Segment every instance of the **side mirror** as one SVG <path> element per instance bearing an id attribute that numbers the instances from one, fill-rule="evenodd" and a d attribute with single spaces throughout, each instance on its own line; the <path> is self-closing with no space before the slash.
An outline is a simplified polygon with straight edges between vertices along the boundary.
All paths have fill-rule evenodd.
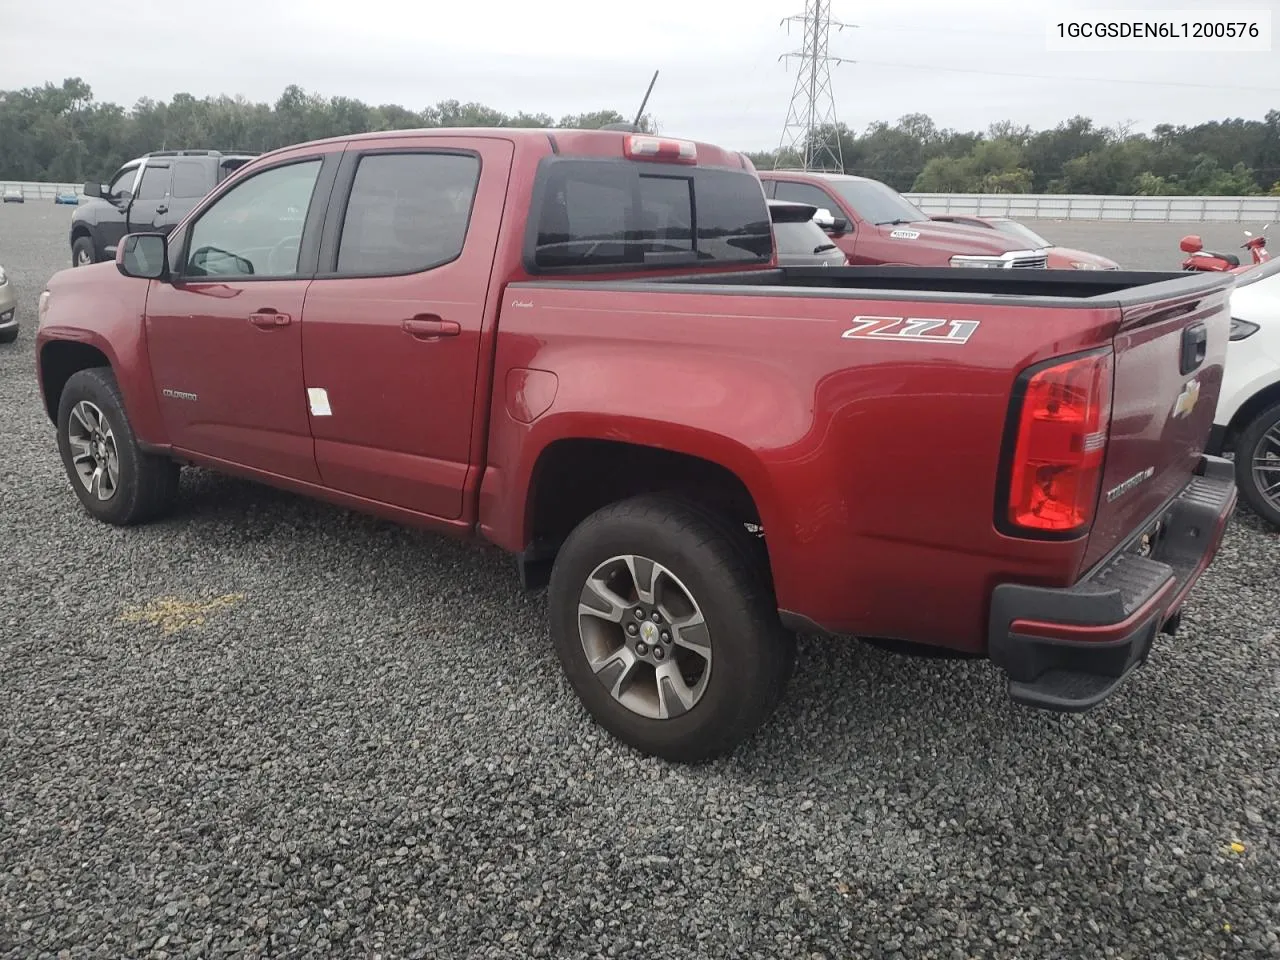
<path id="1" fill-rule="evenodd" d="M 83 191 L 86 196 L 90 198 L 104 198 L 103 189 L 102 184 L 95 182 L 86 182 L 83 187 Z"/>
<path id="2" fill-rule="evenodd" d="M 121 240 L 117 249 L 116 264 L 119 271 L 124 276 L 142 279 L 163 280 L 169 277 L 167 239 L 163 233 L 141 233 L 127 235 Z"/>
<path id="3" fill-rule="evenodd" d="M 834 235 L 840 235 L 846 233 L 850 228 L 850 223 L 847 219 L 834 216 L 828 208 L 819 208 L 813 219 L 824 230 Z"/>

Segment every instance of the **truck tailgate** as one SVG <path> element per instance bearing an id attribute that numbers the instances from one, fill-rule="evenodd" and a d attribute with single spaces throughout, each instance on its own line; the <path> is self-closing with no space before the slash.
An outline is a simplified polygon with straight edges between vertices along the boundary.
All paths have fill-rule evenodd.
<path id="1" fill-rule="evenodd" d="M 1229 334 L 1229 286 L 1122 307 L 1120 327 L 1114 337 L 1114 381 L 1110 434 L 1096 514 L 1080 572 L 1090 569 L 1156 513 L 1188 483 L 1209 435 L 1221 386 Z"/>

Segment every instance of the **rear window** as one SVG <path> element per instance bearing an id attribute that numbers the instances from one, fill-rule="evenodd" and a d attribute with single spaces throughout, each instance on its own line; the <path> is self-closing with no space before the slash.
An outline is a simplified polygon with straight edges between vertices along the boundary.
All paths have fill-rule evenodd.
<path id="1" fill-rule="evenodd" d="M 799 254 L 812 255 L 835 247 L 821 227 L 811 220 L 799 222 L 776 222 L 773 227 L 777 242 L 779 254 Z"/>
<path id="2" fill-rule="evenodd" d="M 773 253 L 769 214 L 759 180 L 747 172 L 593 159 L 551 158 L 542 161 L 535 190 L 526 264 L 533 273 L 603 269 L 637 269 L 689 265 L 768 263 Z"/>

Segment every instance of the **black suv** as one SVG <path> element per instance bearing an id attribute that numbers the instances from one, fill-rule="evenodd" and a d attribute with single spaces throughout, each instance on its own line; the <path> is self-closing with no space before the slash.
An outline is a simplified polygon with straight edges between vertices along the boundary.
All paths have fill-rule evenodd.
<path id="1" fill-rule="evenodd" d="M 81 266 L 114 258 L 117 244 L 128 233 L 145 231 L 167 233 L 211 190 L 231 173 L 259 154 L 241 151 L 225 152 L 214 150 L 176 150 L 153 152 L 125 163 L 114 175 L 107 186 L 92 182 L 84 184 L 84 192 L 90 202 L 79 206 L 72 216 L 70 235 L 73 266 Z"/>

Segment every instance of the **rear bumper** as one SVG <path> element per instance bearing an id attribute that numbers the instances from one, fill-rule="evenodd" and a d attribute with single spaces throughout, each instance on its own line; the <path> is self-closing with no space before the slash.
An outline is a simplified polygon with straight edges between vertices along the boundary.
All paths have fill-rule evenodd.
<path id="1" fill-rule="evenodd" d="M 1184 599 L 1215 555 L 1238 499 L 1231 462 L 1203 455 L 1195 476 L 1148 525 L 1136 531 L 1122 547 L 1071 588 L 1055 589 L 1012 584 L 999 585 L 993 592 L 988 641 L 990 660 L 1007 674 L 1009 696 L 1017 703 L 1057 711 L 1078 712 L 1090 709 L 1106 699 L 1135 669 L 1142 665 L 1159 633 L 1175 631 Z"/>

